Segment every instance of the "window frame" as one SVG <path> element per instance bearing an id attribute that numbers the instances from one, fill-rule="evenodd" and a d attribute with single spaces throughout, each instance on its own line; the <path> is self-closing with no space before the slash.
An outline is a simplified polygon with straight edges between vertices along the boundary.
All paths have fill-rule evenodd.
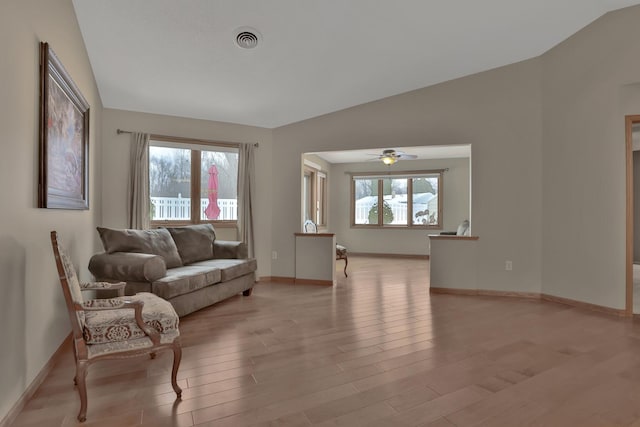
<path id="1" fill-rule="evenodd" d="M 190 168 L 190 220 L 156 220 L 150 219 L 150 224 L 151 228 L 165 226 L 180 226 L 209 223 L 218 228 L 232 228 L 237 227 L 238 220 L 208 220 L 200 218 L 201 172 L 201 155 L 203 151 L 235 152 L 239 154 L 240 145 L 236 143 L 221 142 L 188 138 L 150 135 L 149 148 L 153 146 L 180 149 L 186 149 L 190 150 L 191 157 Z M 149 187 L 149 203 L 151 203 L 151 192 Z M 236 216 L 240 217 L 240 212 L 237 212 Z M 152 159 L 149 156 L 149 164 Z M 240 196 L 236 194 L 237 199 Z"/>
<path id="2" fill-rule="evenodd" d="M 366 172 L 350 173 L 350 228 L 375 229 L 387 228 L 392 229 L 410 229 L 433 230 L 443 230 L 443 205 L 444 193 L 443 178 L 445 169 L 437 169 L 435 170 L 397 171 L 384 173 L 378 172 Z M 407 224 L 384 224 L 383 217 L 383 209 L 378 209 L 378 222 L 375 224 L 356 224 L 356 179 L 366 179 L 377 180 L 377 202 L 379 207 L 384 199 L 384 179 L 407 179 Z M 436 176 L 438 180 L 437 199 L 438 205 L 438 224 L 413 224 L 413 218 L 414 213 L 413 198 L 408 196 L 413 194 L 413 180 L 416 178 L 434 178 Z"/>
<path id="3" fill-rule="evenodd" d="M 305 186 L 305 181 L 308 177 L 310 184 L 310 190 L 308 193 L 304 188 L 303 195 L 308 196 L 303 199 L 303 222 L 309 219 L 313 221 L 318 228 L 326 228 L 328 223 L 327 213 L 328 211 L 328 173 L 310 162 L 305 160 L 303 171 L 303 186 Z M 305 212 L 309 205 L 312 214 L 312 218 L 306 218 Z"/>

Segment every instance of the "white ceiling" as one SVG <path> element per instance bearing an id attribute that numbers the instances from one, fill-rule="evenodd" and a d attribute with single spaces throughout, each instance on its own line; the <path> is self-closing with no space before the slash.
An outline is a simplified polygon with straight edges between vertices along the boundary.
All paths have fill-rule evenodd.
<path id="1" fill-rule="evenodd" d="M 72 0 L 76 11 L 104 107 L 237 123 L 272 128 L 537 56 L 544 52 L 610 10 L 640 3 L 634 0 L 239 0 Z M 262 35 L 261 44 L 254 50 L 242 50 L 235 45 L 235 30 L 245 26 L 256 28 Z"/>
<path id="2" fill-rule="evenodd" d="M 419 156 L 415 160 L 435 159 L 468 158 L 471 156 L 471 146 L 467 144 L 465 145 L 427 146 L 397 147 L 388 147 L 408 154 Z M 305 153 L 316 155 L 321 158 L 332 164 L 341 163 L 356 163 L 368 161 L 377 161 L 383 149 L 363 149 L 361 150 L 351 150 Z M 409 161 L 400 159 L 402 161 Z"/>

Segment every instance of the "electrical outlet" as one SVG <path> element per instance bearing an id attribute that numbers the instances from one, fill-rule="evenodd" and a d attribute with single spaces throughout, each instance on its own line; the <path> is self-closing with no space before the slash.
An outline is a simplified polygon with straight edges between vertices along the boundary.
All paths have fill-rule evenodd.
<path id="1" fill-rule="evenodd" d="M 507 260 L 506 262 L 505 260 L 505 270 L 508 271 L 512 271 L 513 267 L 512 261 L 511 260 Z"/>
<path id="2" fill-rule="evenodd" d="M 272 251 L 272 258 L 273 260 L 277 260 L 278 256 L 278 255 L 277 251 Z"/>

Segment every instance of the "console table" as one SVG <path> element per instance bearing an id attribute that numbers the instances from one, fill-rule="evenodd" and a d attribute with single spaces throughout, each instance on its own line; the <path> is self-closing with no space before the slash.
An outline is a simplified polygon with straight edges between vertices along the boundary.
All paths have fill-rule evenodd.
<path id="1" fill-rule="evenodd" d="M 477 246 L 478 236 L 436 235 L 429 235 L 430 245 L 430 285 L 431 291 L 437 292 L 439 290 L 445 291 L 449 289 L 461 291 L 466 290 L 477 290 L 477 285 L 476 281 L 477 273 Z"/>
<path id="2" fill-rule="evenodd" d="M 336 281 L 336 239 L 334 233 L 295 233 L 295 283 L 303 283 L 329 285 L 334 285 Z"/>

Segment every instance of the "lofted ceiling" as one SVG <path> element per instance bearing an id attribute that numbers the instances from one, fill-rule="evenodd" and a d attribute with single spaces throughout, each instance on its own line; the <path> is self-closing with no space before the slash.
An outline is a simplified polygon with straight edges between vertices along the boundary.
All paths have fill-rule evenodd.
<path id="1" fill-rule="evenodd" d="M 104 107 L 204 119 L 273 128 L 423 87 L 538 56 L 608 11 L 640 3 L 634 0 L 278 0 L 72 0 Z M 259 31 L 259 43 L 255 49 L 240 49 L 235 42 L 237 29 L 252 27 Z"/>

